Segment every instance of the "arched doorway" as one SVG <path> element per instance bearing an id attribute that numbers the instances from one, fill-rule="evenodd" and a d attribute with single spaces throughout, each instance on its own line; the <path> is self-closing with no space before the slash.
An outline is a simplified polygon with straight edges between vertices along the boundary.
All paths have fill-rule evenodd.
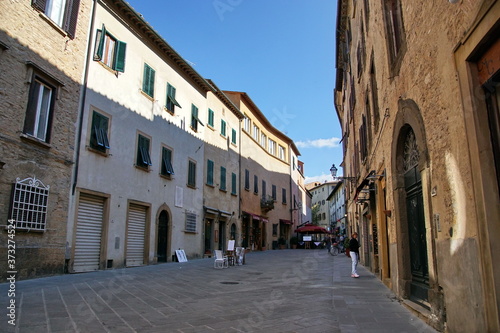
<path id="1" fill-rule="evenodd" d="M 157 242 L 157 262 L 167 262 L 168 254 L 168 235 L 169 215 L 167 211 L 163 210 L 160 214 L 158 219 Z"/>
<path id="2" fill-rule="evenodd" d="M 420 156 L 414 131 L 409 125 L 403 131 L 402 139 L 404 140 L 402 153 L 403 167 L 404 187 L 406 195 L 406 216 L 408 232 L 408 244 L 410 259 L 411 280 L 410 285 L 410 298 L 417 302 L 428 301 L 429 278 L 426 233 L 424 212 L 424 208 L 421 177 L 418 168 Z"/>

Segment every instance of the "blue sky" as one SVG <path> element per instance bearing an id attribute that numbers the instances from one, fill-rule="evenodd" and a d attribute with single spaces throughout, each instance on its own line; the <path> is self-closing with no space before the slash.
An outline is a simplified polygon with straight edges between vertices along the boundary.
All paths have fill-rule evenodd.
<path id="1" fill-rule="evenodd" d="M 301 154 L 300 158 L 304 163 L 306 182 L 331 180 L 329 169 L 334 162 L 337 166 L 342 161 L 341 132 L 333 102 L 333 89 L 335 81 L 335 44 L 336 0 L 135 0 L 129 0 L 129 4 L 185 59 L 192 65 L 199 74 L 214 81 L 221 90 L 245 91 L 276 128 L 282 131 L 295 142 Z"/>

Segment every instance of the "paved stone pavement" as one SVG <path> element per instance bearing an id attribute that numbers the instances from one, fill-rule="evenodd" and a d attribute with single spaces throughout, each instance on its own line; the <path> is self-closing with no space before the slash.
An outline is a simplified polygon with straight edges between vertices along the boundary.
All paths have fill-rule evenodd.
<path id="1" fill-rule="evenodd" d="M 350 278 L 350 259 L 343 255 L 332 257 L 324 250 L 271 250 L 263 252 L 252 252 L 247 254 L 246 265 L 214 270 L 212 258 L 192 260 L 185 263 L 170 263 L 141 267 L 110 270 L 79 274 L 73 274 L 15 282 L 16 326 L 8 324 L 9 302 L 8 291 L 11 286 L 6 283 L 0 284 L 1 332 L 185 332 L 311 332 L 436 332 L 398 302 L 390 290 L 363 267 L 359 267 L 360 279 Z"/>

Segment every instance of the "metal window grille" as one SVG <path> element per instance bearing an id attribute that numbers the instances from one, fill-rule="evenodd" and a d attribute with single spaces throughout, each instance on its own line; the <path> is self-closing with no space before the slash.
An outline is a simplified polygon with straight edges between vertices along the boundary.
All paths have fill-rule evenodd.
<path id="1" fill-rule="evenodd" d="M 35 178 L 27 178 L 21 181 L 18 177 L 13 185 L 14 191 L 12 200 L 11 219 L 15 220 L 16 228 L 40 230 L 44 231 L 46 227 L 47 207 L 49 191 L 50 186 L 46 186 L 39 180 Z"/>
<path id="2" fill-rule="evenodd" d="M 185 231 L 190 232 L 196 232 L 196 214 L 191 212 L 186 211 L 186 220 Z"/>

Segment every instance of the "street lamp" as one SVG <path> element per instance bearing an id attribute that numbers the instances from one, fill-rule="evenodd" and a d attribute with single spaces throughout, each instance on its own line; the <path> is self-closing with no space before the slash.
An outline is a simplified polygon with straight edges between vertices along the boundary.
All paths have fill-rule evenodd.
<path id="1" fill-rule="evenodd" d="M 353 182 L 354 182 L 356 181 L 356 177 L 347 177 L 341 176 L 343 177 L 336 177 L 338 169 L 335 166 L 335 164 L 332 164 L 332 166 L 330 169 L 331 174 L 333 179 L 336 180 L 347 180 Z"/>

